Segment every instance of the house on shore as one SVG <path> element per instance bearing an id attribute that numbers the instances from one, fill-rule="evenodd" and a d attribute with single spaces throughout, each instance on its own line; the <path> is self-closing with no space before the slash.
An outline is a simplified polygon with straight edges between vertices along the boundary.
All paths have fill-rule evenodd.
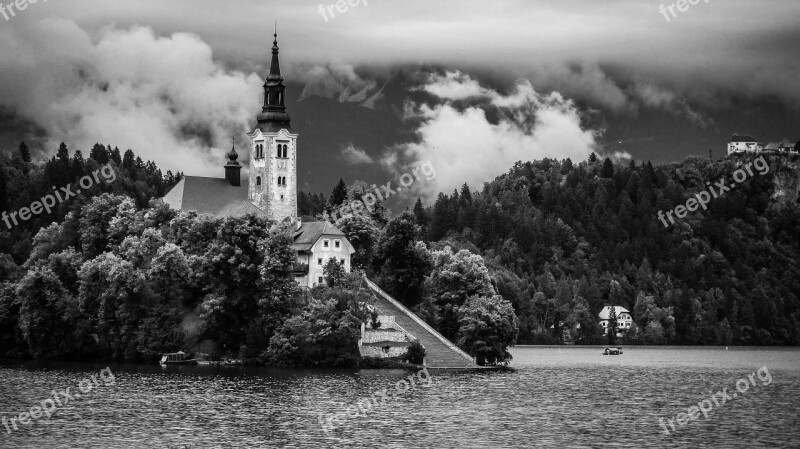
<path id="1" fill-rule="evenodd" d="M 613 307 L 617 317 L 617 331 L 616 336 L 621 337 L 629 330 L 633 322 L 631 312 L 622 306 L 605 306 L 598 315 L 600 325 L 603 329 L 603 334 L 607 335 L 610 328 L 610 315 L 612 307 Z"/>

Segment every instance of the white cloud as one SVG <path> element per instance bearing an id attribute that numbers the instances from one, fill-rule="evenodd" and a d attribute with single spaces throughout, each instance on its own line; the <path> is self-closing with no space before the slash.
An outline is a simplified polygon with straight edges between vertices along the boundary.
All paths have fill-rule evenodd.
<path id="1" fill-rule="evenodd" d="M 617 161 L 628 160 L 632 160 L 633 158 L 631 154 L 625 151 L 616 151 L 610 156 L 613 160 Z"/>
<path id="2" fill-rule="evenodd" d="M 583 160 L 594 150 L 595 131 L 582 129 L 578 111 L 574 105 L 557 93 L 542 95 L 536 92 L 528 80 L 520 80 L 512 91 L 507 95 L 482 87 L 464 73 L 447 73 L 443 75 L 432 75 L 421 89 L 435 95 L 444 101 L 434 105 L 412 105 L 414 118 L 421 121 L 417 131 L 418 141 L 401 144 L 383 158 L 384 165 L 397 174 L 409 170 L 407 166 L 430 161 L 437 171 L 437 177 L 432 181 L 415 185 L 419 190 L 414 193 L 431 198 L 441 191 L 449 192 L 466 182 L 472 186 L 479 186 L 505 172 L 517 161 L 525 161 L 547 157 L 562 159 Z M 485 108 L 493 108 L 500 115 L 497 122 L 489 121 Z M 465 102 L 478 103 L 469 106 Z"/>
<path id="3" fill-rule="evenodd" d="M 85 153 L 96 142 L 118 146 L 123 151 L 129 148 L 143 158 L 155 161 L 162 170 L 181 170 L 188 174 L 221 175 L 225 152 L 230 148 L 231 136 L 245 132 L 260 103 L 260 80 L 258 75 L 226 70 L 213 60 L 211 48 L 194 34 L 178 33 L 165 37 L 156 36 L 151 28 L 135 26 L 125 30 L 106 27 L 95 39 L 70 20 L 47 18 L 34 23 L 23 35 L 11 28 L 0 33 L 7 55 L 0 60 L 0 101 L 45 130 L 53 142 L 53 148 L 62 140 L 73 150 L 80 149 Z"/>
<path id="4" fill-rule="evenodd" d="M 341 149 L 341 154 L 346 163 L 353 165 L 365 164 L 369 164 L 374 162 L 373 158 L 367 154 L 365 150 L 356 147 L 351 143 L 349 143 Z"/>

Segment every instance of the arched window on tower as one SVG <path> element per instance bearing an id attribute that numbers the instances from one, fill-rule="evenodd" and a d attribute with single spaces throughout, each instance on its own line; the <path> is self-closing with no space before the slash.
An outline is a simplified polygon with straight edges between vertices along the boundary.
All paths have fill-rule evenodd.
<path id="1" fill-rule="evenodd" d="M 256 184 L 257 186 L 261 186 L 262 183 L 261 178 L 260 176 L 257 176 L 256 180 Z"/>

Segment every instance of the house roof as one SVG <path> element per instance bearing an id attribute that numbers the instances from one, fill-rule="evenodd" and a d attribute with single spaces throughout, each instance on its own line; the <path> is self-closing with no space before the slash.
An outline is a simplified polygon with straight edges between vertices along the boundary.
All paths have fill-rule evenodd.
<path id="1" fill-rule="evenodd" d="M 335 226 L 327 221 L 316 221 L 312 222 L 302 222 L 300 227 L 295 231 L 293 248 L 298 251 L 310 251 L 316 242 L 323 236 L 336 236 L 345 237 L 343 240 L 347 242 L 345 234 Z"/>
<path id="2" fill-rule="evenodd" d="M 794 148 L 795 144 L 796 143 L 791 142 L 787 139 L 784 139 L 780 144 L 780 148 Z"/>
<path id="3" fill-rule="evenodd" d="M 739 135 L 735 134 L 730 138 L 729 142 L 733 143 L 736 142 L 752 142 L 754 143 L 758 141 L 754 138 L 748 135 Z"/>
<path id="4" fill-rule="evenodd" d="M 776 150 L 780 148 L 780 144 L 776 142 L 769 142 L 764 148 L 764 150 Z"/>
<path id="5" fill-rule="evenodd" d="M 242 216 L 247 214 L 266 215 L 266 213 L 250 202 L 248 198 L 248 181 L 243 179 L 240 186 L 232 186 L 229 181 L 223 178 L 216 178 L 193 176 L 184 176 L 182 180 L 177 184 L 164 196 L 163 201 L 175 209 L 185 211 L 194 211 L 199 214 L 209 214 L 219 217 Z"/>
<path id="6" fill-rule="evenodd" d="M 602 320 L 608 320 L 610 312 L 611 306 L 605 306 L 597 316 Z M 626 313 L 630 314 L 630 311 L 620 306 L 614 306 L 615 312 L 618 317 L 621 313 Z"/>

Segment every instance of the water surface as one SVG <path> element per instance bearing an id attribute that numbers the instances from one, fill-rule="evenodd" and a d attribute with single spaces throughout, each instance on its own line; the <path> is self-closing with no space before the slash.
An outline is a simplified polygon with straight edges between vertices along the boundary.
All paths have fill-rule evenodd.
<path id="1" fill-rule="evenodd" d="M 263 447 L 463 447 L 800 447 L 800 350 L 793 348 L 734 348 L 626 347 L 622 356 L 602 356 L 600 347 L 513 347 L 513 371 L 430 372 L 430 382 L 424 376 L 403 394 L 394 389 L 413 372 L 398 370 L 281 370 L 261 368 L 161 367 L 142 365 L 109 365 L 115 376 L 114 385 L 96 385 L 91 392 L 66 404 L 48 419 L 42 418 L 9 434 L 0 424 L 0 447 L 110 448 L 162 447 L 187 444 L 194 448 Z M 0 364 L 0 417 L 13 417 L 52 396 L 52 390 L 76 389 L 79 382 L 104 368 L 106 364 L 6 362 Z M 766 386 L 756 373 L 746 392 L 689 422 L 666 434 L 658 418 L 667 420 L 726 388 L 729 394 L 736 392 L 736 382 L 765 367 L 773 380 Z M 324 417 L 348 410 L 386 388 L 385 402 L 357 417 L 346 418 L 324 431 Z"/>

